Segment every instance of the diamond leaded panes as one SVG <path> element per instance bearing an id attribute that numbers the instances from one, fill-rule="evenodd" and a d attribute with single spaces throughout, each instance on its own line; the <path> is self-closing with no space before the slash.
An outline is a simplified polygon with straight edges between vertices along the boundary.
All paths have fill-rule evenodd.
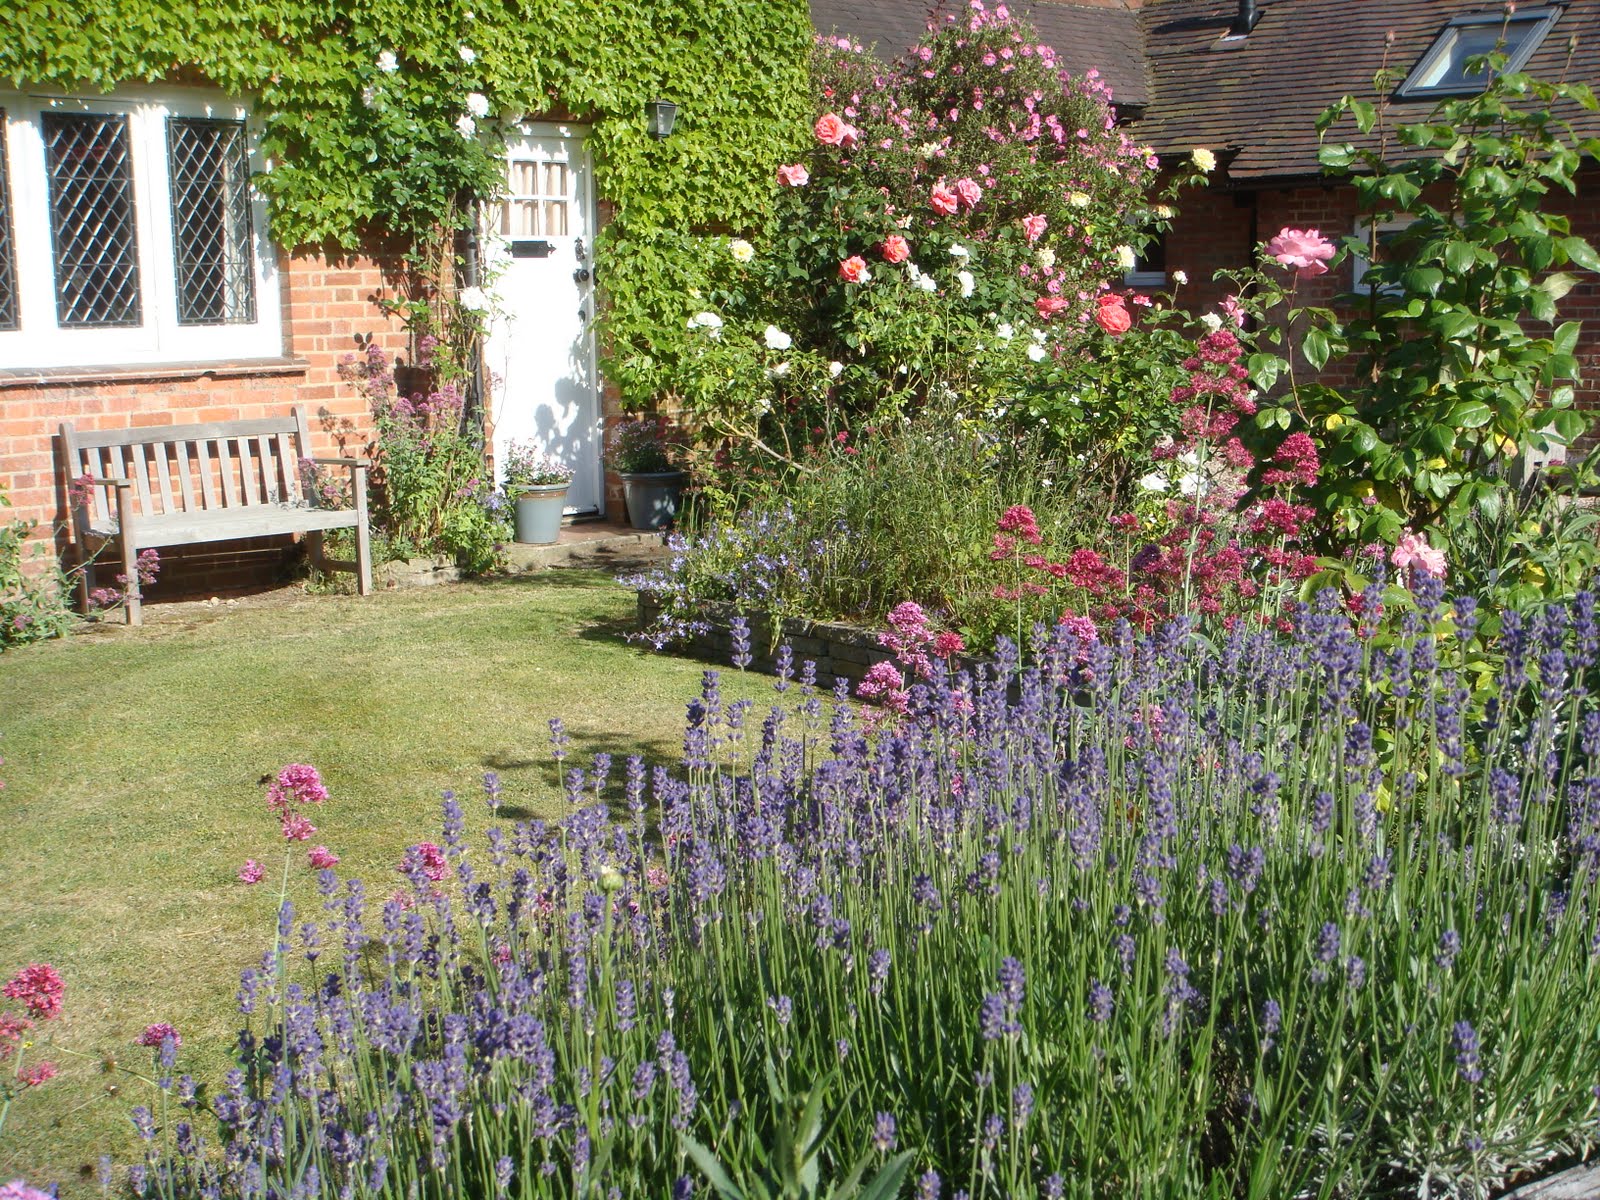
<path id="1" fill-rule="evenodd" d="M 174 118 L 167 123 L 179 324 L 199 325 L 254 323 L 256 315 L 249 172 L 245 131 L 242 121 Z"/>
<path id="2" fill-rule="evenodd" d="M 13 232 L 13 221 L 8 176 L 8 159 L 6 151 L 6 113 L 0 108 L 0 330 L 13 330 L 18 328 L 18 301 Z"/>
<path id="3" fill-rule="evenodd" d="M 52 235 L 56 274 L 57 320 L 62 328 L 90 328 L 141 325 L 142 317 L 127 118 L 118 115 L 50 113 L 42 115 L 49 186 Z"/>

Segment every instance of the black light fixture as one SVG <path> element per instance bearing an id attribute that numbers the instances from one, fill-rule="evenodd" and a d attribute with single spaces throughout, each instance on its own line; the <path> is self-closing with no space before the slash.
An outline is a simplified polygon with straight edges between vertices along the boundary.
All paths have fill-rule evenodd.
<path id="1" fill-rule="evenodd" d="M 655 140 L 663 140 L 670 135 L 674 127 L 678 110 L 678 104 L 667 100 L 657 99 L 646 102 L 645 107 L 648 131 Z"/>

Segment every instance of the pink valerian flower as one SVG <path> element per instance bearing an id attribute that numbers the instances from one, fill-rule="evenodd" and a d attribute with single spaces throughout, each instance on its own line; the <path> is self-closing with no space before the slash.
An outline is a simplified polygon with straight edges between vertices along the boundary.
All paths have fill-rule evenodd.
<path id="1" fill-rule="evenodd" d="M 59 1068 L 54 1062 L 42 1061 L 24 1071 L 18 1076 L 20 1084 L 24 1089 L 40 1086 L 54 1078 L 59 1074 Z"/>
<path id="2" fill-rule="evenodd" d="M 777 176 L 780 183 L 790 187 L 802 187 L 809 183 L 809 172 L 804 164 L 797 163 L 779 166 L 777 170 Z"/>
<path id="3" fill-rule="evenodd" d="M 1030 214 L 1021 218 L 1021 224 L 1026 240 L 1030 243 L 1037 242 L 1044 234 L 1048 227 L 1047 218 L 1041 214 Z"/>
<path id="4" fill-rule="evenodd" d="M 20 1178 L 9 1183 L 0 1186 L 0 1200 L 55 1200 L 51 1195 L 28 1185 Z"/>
<path id="5" fill-rule="evenodd" d="M 870 668 L 857 686 L 856 694 L 859 698 L 880 700 L 886 708 L 895 713 L 905 713 L 909 697 L 902 674 L 892 663 L 884 661 L 876 664 Z"/>
<path id="6" fill-rule="evenodd" d="M 171 1039 L 175 1049 L 182 1046 L 182 1037 L 171 1023 L 161 1022 L 148 1025 L 136 1038 L 135 1042 L 138 1046 L 160 1049 L 166 1039 Z"/>
<path id="7" fill-rule="evenodd" d="M 0 990 L 5 997 L 22 1003 L 34 1019 L 47 1020 L 56 1018 L 62 1010 L 64 1001 L 64 985 L 59 974 L 51 964 L 35 964 L 25 967 Z"/>
<path id="8" fill-rule="evenodd" d="M 964 177 L 955 183 L 954 190 L 962 205 L 969 209 L 975 208 L 982 198 L 982 186 L 970 178 Z"/>
<path id="9" fill-rule="evenodd" d="M 281 829 L 283 837 L 288 841 L 306 841 L 317 832 L 316 827 L 306 818 L 298 812 L 287 812 L 282 816 Z"/>
<path id="10" fill-rule="evenodd" d="M 847 123 L 835 113 L 829 112 L 818 118 L 814 126 L 814 133 L 819 143 L 835 146 L 842 146 L 846 137 Z"/>
<path id="11" fill-rule="evenodd" d="M 1309 487 L 1316 483 L 1320 467 L 1319 457 L 1315 444 L 1307 433 L 1301 431 L 1289 435 L 1274 453 L 1272 461 L 1273 465 L 1263 472 L 1262 483 L 1268 486 L 1297 483 Z"/>
<path id="12" fill-rule="evenodd" d="M 1119 336 L 1131 328 L 1132 318 L 1126 307 L 1122 296 L 1111 293 L 1105 293 L 1098 298 L 1094 319 L 1097 325 L 1108 334 Z"/>
<path id="13" fill-rule="evenodd" d="M 839 272 L 841 279 L 851 283 L 865 283 L 870 281 L 870 274 L 865 261 L 861 256 L 857 255 L 848 258 L 841 262 Z"/>
<path id="14" fill-rule="evenodd" d="M 957 212 L 959 205 L 959 198 L 957 193 L 947 186 L 942 179 L 931 188 L 930 197 L 930 206 L 941 215 L 952 215 Z"/>
<path id="15" fill-rule="evenodd" d="M 238 881 L 252 886 L 262 881 L 264 875 L 264 869 L 255 859 L 247 859 L 237 874 Z"/>
<path id="16" fill-rule="evenodd" d="M 1098 631 L 1092 619 L 1085 615 L 1074 615 L 1070 609 L 1064 611 L 1059 619 L 1058 624 L 1079 642 L 1078 657 L 1080 661 L 1087 657 L 1088 647 L 1098 642 Z"/>
<path id="17" fill-rule="evenodd" d="M 319 804 L 327 800 L 329 794 L 316 768 L 308 764 L 293 763 L 281 768 L 269 788 L 268 802 L 273 811 L 283 817 L 294 804 Z"/>
<path id="18" fill-rule="evenodd" d="M 1266 254 L 1285 267 L 1293 268 L 1298 276 L 1314 277 L 1328 272 L 1327 262 L 1335 255 L 1335 247 L 1315 229 L 1301 230 L 1284 227 L 1267 245 Z"/>
<path id="19" fill-rule="evenodd" d="M 93 501 L 96 482 L 93 476 L 89 474 L 83 474 L 71 480 L 68 485 L 67 491 L 69 502 L 69 506 L 75 509 L 89 507 Z"/>
<path id="20" fill-rule="evenodd" d="M 409 847 L 399 869 L 402 874 L 409 874 L 416 870 L 431 882 L 437 883 L 445 879 L 449 873 L 449 867 L 443 850 L 436 844 L 429 842 L 422 842 Z"/>
<path id="21" fill-rule="evenodd" d="M 32 1020 L 7 1012 L 0 1012 L 0 1061 L 4 1061 L 21 1045 L 24 1035 L 34 1027 Z"/>
<path id="22" fill-rule="evenodd" d="M 1434 547 L 1421 535 L 1407 531 L 1399 539 L 1391 555 L 1391 562 L 1399 569 L 1416 568 L 1441 579 L 1446 575 L 1447 564 L 1444 552 Z"/>
<path id="23" fill-rule="evenodd" d="M 953 656 L 961 653 L 966 649 L 964 641 L 960 635 L 952 631 L 944 631 L 936 636 L 931 647 L 931 651 L 934 656 L 942 660 L 947 660 Z"/>
<path id="24" fill-rule="evenodd" d="M 884 259 L 889 263 L 896 264 L 906 261 L 911 252 L 907 239 L 901 235 L 896 234 L 886 237 L 882 245 L 881 250 Z"/>
<path id="25" fill-rule="evenodd" d="M 1030 544 L 1039 545 L 1042 540 L 1035 515 L 1029 506 L 1020 504 L 1010 506 L 998 520 L 997 527 L 1002 533 L 1015 534 Z"/>
<path id="26" fill-rule="evenodd" d="M 308 860 L 311 867 L 317 869 L 331 869 L 339 864 L 340 858 L 323 845 L 319 845 L 308 851 Z"/>

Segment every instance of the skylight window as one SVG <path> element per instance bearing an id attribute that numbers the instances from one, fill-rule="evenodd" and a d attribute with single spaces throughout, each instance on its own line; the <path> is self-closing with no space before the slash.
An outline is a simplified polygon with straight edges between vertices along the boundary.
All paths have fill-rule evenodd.
<path id="1" fill-rule="evenodd" d="M 1559 16 L 1560 8 L 1552 5 L 1519 12 L 1509 16 L 1502 11 L 1457 17 L 1447 24 L 1401 86 L 1399 95 L 1406 98 L 1473 94 L 1483 90 L 1490 77 L 1476 60 L 1494 52 L 1507 55 L 1506 74 L 1520 70 Z"/>

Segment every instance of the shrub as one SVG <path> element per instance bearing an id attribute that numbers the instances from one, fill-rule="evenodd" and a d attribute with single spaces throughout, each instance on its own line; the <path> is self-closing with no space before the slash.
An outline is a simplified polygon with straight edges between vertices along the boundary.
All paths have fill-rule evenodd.
<path id="1" fill-rule="evenodd" d="M 322 912 L 283 911 L 273 949 L 242 981 L 239 1068 L 209 1094 L 220 1145 L 200 1146 L 196 1114 L 173 1107 L 136 1194 L 631 1195 L 777 1193 L 788 1170 L 826 1186 L 904 1152 L 923 1195 L 1122 1195 L 1135 1179 L 1141 1196 L 1486 1193 L 1508 1177 L 1593 1145 L 1600 1059 L 1594 883 L 1600 863 L 1600 713 L 1589 690 L 1600 640 L 1593 597 L 1508 620 L 1497 707 L 1479 722 L 1462 709 L 1460 640 L 1475 613 L 1420 576 L 1413 620 L 1381 651 L 1330 603 L 1299 611 L 1291 638 L 1240 629 L 1209 644 L 1179 622 L 1142 638 L 1124 625 L 1102 646 L 1041 629 L 1027 669 L 1003 646 L 998 675 L 939 675 L 909 690 L 905 714 L 864 731 L 848 704 L 827 705 L 802 682 L 756 726 L 748 704 L 723 702 L 714 672 L 688 712 L 681 777 L 631 757 L 616 780 L 609 755 L 578 767 L 558 721 L 551 740 L 568 788 L 565 817 L 467 837 L 462 806 L 447 798 L 442 842 L 407 853 L 399 891 L 321 874 Z M 179 1082 L 178 1105 L 203 1104 Z"/>

